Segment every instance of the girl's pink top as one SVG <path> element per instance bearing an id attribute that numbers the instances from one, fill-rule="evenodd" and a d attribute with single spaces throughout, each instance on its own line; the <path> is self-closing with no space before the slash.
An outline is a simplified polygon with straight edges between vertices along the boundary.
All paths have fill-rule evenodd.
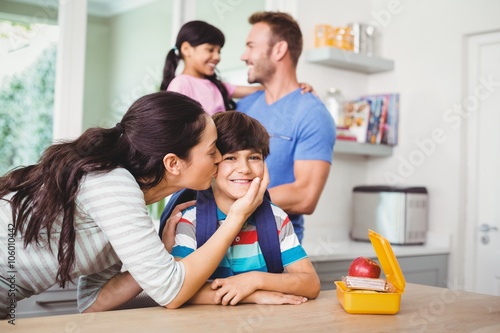
<path id="1" fill-rule="evenodd" d="M 186 74 L 179 74 L 172 80 L 167 89 L 167 91 L 172 91 L 184 94 L 192 98 L 200 103 L 206 112 L 210 115 L 226 110 L 221 93 L 218 89 L 217 86 L 207 79 L 194 77 Z M 236 86 L 227 83 L 223 83 L 227 90 L 230 99 L 236 90 Z"/>

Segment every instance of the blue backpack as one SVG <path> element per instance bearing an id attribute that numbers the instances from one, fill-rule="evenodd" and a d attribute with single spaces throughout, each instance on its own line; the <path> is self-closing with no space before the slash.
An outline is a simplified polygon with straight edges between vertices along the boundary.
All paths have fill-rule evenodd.
<path id="1" fill-rule="evenodd" d="M 160 220 L 159 236 L 161 237 L 167 220 L 176 206 L 181 203 L 196 199 L 196 221 L 196 237 L 198 249 L 216 232 L 218 224 L 216 203 L 211 189 L 200 191 L 196 191 L 188 189 L 184 189 L 173 194 L 163 211 Z M 274 215 L 272 211 L 269 193 L 266 191 L 263 202 L 255 211 L 253 215 L 255 219 L 259 244 L 269 273 L 283 273 L 283 267 L 281 257 L 280 243 Z"/>

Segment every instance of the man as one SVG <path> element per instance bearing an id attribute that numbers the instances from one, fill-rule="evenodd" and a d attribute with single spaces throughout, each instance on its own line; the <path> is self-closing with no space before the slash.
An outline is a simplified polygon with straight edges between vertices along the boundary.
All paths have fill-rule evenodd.
<path id="1" fill-rule="evenodd" d="M 298 238 L 302 242 L 304 227 L 304 219 L 302 214 L 313 214 L 328 177 L 331 164 L 335 137 L 335 125 L 332 117 L 322 102 L 314 95 L 310 93 L 302 94 L 297 80 L 296 71 L 297 62 L 302 50 L 302 35 L 298 24 L 290 15 L 280 12 L 259 12 L 253 14 L 249 19 L 252 28 L 248 36 L 245 50 L 241 58 L 248 65 L 248 83 L 261 83 L 265 89 L 247 96 L 238 102 L 237 109 L 259 120 L 266 128 L 271 136 L 269 156 L 266 160 L 269 170 L 271 182 L 269 191 L 273 202 L 284 210 L 292 220 Z"/>

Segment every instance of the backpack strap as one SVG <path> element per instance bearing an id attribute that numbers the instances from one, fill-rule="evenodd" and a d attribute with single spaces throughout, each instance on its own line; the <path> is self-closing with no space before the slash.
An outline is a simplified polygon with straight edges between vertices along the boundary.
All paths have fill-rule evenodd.
<path id="1" fill-rule="evenodd" d="M 266 191 L 263 202 L 254 213 L 259 244 L 269 273 L 283 273 L 280 243 L 274 215 L 271 206 L 269 193 Z M 197 220 L 196 227 L 197 247 L 201 247 L 215 232 L 218 226 L 217 213 L 217 209 L 214 197 L 211 189 L 202 191 L 198 191 L 196 208 L 197 206 L 196 218 Z"/>
<path id="2" fill-rule="evenodd" d="M 217 209 L 214 197 L 211 188 L 197 192 L 196 203 L 196 232 L 197 248 L 201 247 L 216 231 L 218 226 Z"/>
<path id="3" fill-rule="evenodd" d="M 197 247 L 201 247 L 215 232 L 218 226 L 217 209 L 213 193 L 211 189 L 200 191 L 196 191 L 188 189 L 184 189 L 173 194 L 164 209 L 160 219 L 159 237 L 161 237 L 167 220 L 176 206 L 181 203 L 196 199 L 196 205 L 197 209 L 196 216 L 197 221 L 196 228 Z M 281 251 L 279 237 L 276 227 L 275 217 L 272 210 L 268 191 L 266 191 L 262 204 L 258 207 L 254 213 L 259 244 L 269 273 L 282 273 L 283 269 L 281 257 Z"/>
<path id="4" fill-rule="evenodd" d="M 171 216 L 172 212 L 177 205 L 182 203 L 196 199 L 196 191 L 189 189 L 184 189 L 174 193 L 170 198 L 163 211 L 160 218 L 159 233 L 160 238 L 162 237 L 162 233 L 164 228 L 166 224 L 167 219 Z"/>
<path id="5" fill-rule="evenodd" d="M 216 231 L 218 227 L 217 208 L 211 187 L 210 189 L 199 191 L 197 192 L 196 213 L 196 234 L 197 248 L 201 247 Z M 208 279 L 214 279 L 220 276 L 233 276 L 234 274 L 229 267 L 221 267 L 219 266 Z"/>
<path id="6" fill-rule="evenodd" d="M 269 273 L 282 273 L 284 269 L 282 263 L 280 243 L 274 214 L 272 210 L 269 193 L 266 191 L 263 202 L 256 210 L 254 214 L 255 218 L 259 244 L 261 248 L 267 267 Z"/>

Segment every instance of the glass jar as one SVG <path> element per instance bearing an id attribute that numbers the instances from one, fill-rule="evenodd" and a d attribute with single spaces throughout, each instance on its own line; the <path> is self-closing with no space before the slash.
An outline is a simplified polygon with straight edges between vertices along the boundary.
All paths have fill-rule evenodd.
<path id="1" fill-rule="evenodd" d="M 340 27 L 335 27 L 333 30 L 333 41 L 332 45 L 335 47 L 345 50 L 349 51 L 353 51 L 353 42 L 352 37 L 351 28 L 347 26 L 338 26 Z"/>
<path id="2" fill-rule="evenodd" d="M 332 46 L 333 41 L 332 39 L 333 31 L 333 27 L 329 25 L 323 24 L 317 24 L 315 28 L 315 47 L 319 47 Z"/>
<path id="3" fill-rule="evenodd" d="M 353 40 L 353 51 L 356 53 L 366 54 L 368 56 L 373 56 L 374 50 L 375 35 L 376 31 L 374 26 L 366 24 L 358 23 L 352 23 L 348 25 L 351 29 L 351 32 Z"/>
<path id="4" fill-rule="evenodd" d="M 342 94 L 341 90 L 333 87 L 327 90 L 325 100 L 325 104 L 327 108 L 331 114 L 334 120 L 337 127 L 343 127 L 343 116 L 342 118 L 343 111 L 343 107 L 345 100 L 344 96 Z"/>

